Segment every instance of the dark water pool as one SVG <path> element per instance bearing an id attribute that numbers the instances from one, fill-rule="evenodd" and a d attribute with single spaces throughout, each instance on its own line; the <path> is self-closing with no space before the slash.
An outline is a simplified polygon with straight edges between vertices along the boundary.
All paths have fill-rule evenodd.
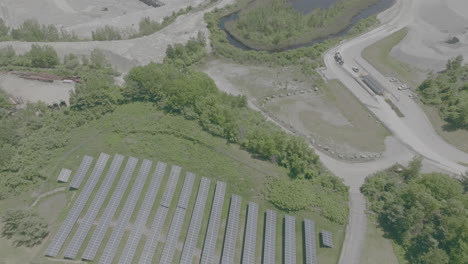
<path id="1" fill-rule="evenodd" d="M 348 33 L 351 28 L 355 25 L 362 19 L 367 18 L 371 16 L 379 13 L 389 8 L 394 4 L 395 0 L 380 0 L 375 4 L 370 6 L 362 11 L 352 18 L 351 23 L 345 29 L 340 32 L 336 34 L 332 34 L 326 37 L 318 39 L 313 40 L 305 43 L 293 45 L 274 51 L 282 51 L 294 49 L 311 46 L 329 39 L 342 36 Z M 322 7 L 326 7 L 330 6 L 338 0 L 290 0 L 291 4 L 295 9 L 300 10 L 305 13 L 309 12 L 315 8 Z M 225 23 L 231 21 L 236 20 L 238 17 L 237 11 L 221 18 L 219 23 L 219 27 L 226 32 L 227 36 L 227 41 L 232 45 L 237 48 L 245 50 L 253 50 L 260 51 L 260 50 L 252 48 L 246 45 L 234 38 L 225 28 Z"/>

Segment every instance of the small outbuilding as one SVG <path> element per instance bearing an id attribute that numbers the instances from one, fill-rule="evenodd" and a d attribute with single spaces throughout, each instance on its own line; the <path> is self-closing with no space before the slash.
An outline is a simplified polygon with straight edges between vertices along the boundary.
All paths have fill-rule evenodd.
<path id="1" fill-rule="evenodd" d="M 62 169 L 58 177 L 58 182 L 60 182 L 64 183 L 68 182 L 69 179 L 72 171 L 68 169 L 62 168 Z"/>

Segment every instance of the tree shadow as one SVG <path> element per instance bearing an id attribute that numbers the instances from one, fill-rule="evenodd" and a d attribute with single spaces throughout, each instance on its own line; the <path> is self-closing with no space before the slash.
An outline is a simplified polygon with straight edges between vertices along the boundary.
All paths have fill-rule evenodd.
<path id="1" fill-rule="evenodd" d="M 468 131 L 468 129 L 467 127 L 452 123 L 447 123 L 442 126 L 442 129 L 447 132 L 453 132 L 459 130 L 463 130 Z"/>

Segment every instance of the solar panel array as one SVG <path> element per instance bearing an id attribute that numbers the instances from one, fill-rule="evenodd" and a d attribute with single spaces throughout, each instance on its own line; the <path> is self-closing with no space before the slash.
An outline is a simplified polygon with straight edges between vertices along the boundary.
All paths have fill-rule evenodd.
<path id="1" fill-rule="evenodd" d="M 172 167 L 169 180 L 165 187 L 166 191 L 165 191 L 161 201 L 161 205 L 167 207 L 168 209 L 171 203 L 172 199 L 178 180 L 181 169 L 181 167 L 177 166 L 172 166 Z"/>
<path id="2" fill-rule="evenodd" d="M 101 207 L 104 202 L 118 172 L 124 158 L 122 155 L 116 154 L 113 160 L 104 180 L 101 184 L 99 189 L 97 193 L 80 224 L 78 229 L 72 239 L 70 244 L 65 252 L 64 257 L 72 259 L 76 257 L 80 248 L 88 233 L 91 228 L 94 221 L 99 212 Z"/>
<path id="3" fill-rule="evenodd" d="M 257 233 L 258 209 L 258 204 L 251 202 L 249 202 L 248 207 L 247 217 L 247 221 L 245 231 L 244 243 L 242 257 L 242 264 L 254 264 L 255 262 L 256 235 Z"/>
<path id="4" fill-rule="evenodd" d="M 132 261 L 142 235 L 146 227 L 146 223 L 152 208 L 161 183 L 163 177 L 166 169 L 166 163 L 158 162 L 156 169 L 145 197 L 142 205 L 140 209 L 135 222 L 132 230 L 130 236 L 127 241 L 119 263 L 132 263 Z"/>
<path id="5" fill-rule="evenodd" d="M 239 217 L 240 211 L 241 201 L 241 197 L 237 195 L 233 194 L 231 200 L 230 208 L 229 213 L 223 249 L 221 261 L 222 264 L 230 264 L 234 262 L 236 244 L 237 238 Z"/>
<path id="6" fill-rule="evenodd" d="M 275 249 L 276 241 L 276 212 L 271 210 L 267 210 L 266 213 L 266 222 L 264 239 L 263 262 L 265 264 L 274 264 L 275 262 L 275 255 L 276 247 Z"/>
<path id="7" fill-rule="evenodd" d="M 296 235 L 295 228 L 295 219 L 293 216 L 287 215 L 285 217 L 285 229 L 284 240 L 285 244 L 284 245 L 285 249 L 284 262 L 286 264 L 295 264 L 296 262 L 296 254 L 295 233 Z"/>
<path id="8" fill-rule="evenodd" d="M 166 185 L 162 200 L 160 205 L 157 211 L 150 230 L 146 240 L 144 248 L 140 258 L 139 263 L 144 264 L 151 264 L 156 249 L 163 225 L 167 216 L 168 208 L 171 204 L 174 192 L 179 176 L 181 168 L 177 166 L 172 166 L 168 182 Z"/>
<path id="9" fill-rule="evenodd" d="M 62 169 L 59 175 L 57 180 L 60 182 L 68 182 L 70 176 L 72 172 L 72 171 L 68 169 L 62 168 Z"/>
<path id="10" fill-rule="evenodd" d="M 221 219 L 221 216 L 224 198 L 226 187 L 226 183 L 218 181 L 216 185 L 215 193 L 212 206 L 206 235 L 203 249 L 201 257 L 201 264 L 206 264 L 214 262 L 214 256 L 217 239 L 219 227 Z"/>
<path id="11" fill-rule="evenodd" d="M 138 160 L 131 156 L 128 160 L 117 186 L 114 191 L 100 220 L 83 254 L 82 259 L 90 261 L 94 259 L 99 248 L 103 240 L 109 226 L 124 194 L 130 180 L 136 167 Z"/>
<path id="12" fill-rule="evenodd" d="M 333 246 L 332 233 L 328 231 L 324 230 L 322 230 L 322 242 L 324 246 L 332 248 Z"/>
<path id="13" fill-rule="evenodd" d="M 200 231 L 201 224 L 208 194 L 210 185 L 210 181 L 208 178 L 202 177 L 199 187 L 197 196 L 194 208 L 190 222 L 189 227 L 183 249 L 181 257 L 180 264 L 191 264 L 192 262 L 194 251 L 197 241 L 198 236 Z"/>
<path id="14" fill-rule="evenodd" d="M 46 256 L 55 257 L 57 256 L 65 241 L 71 232 L 73 227 L 75 223 L 78 219 L 96 185 L 108 160 L 109 156 L 105 153 L 101 153 L 94 169 L 90 177 L 82 191 L 78 197 L 74 205 L 64 221 L 58 232 L 53 239 L 51 243 L 48 247 L 46 251 Z M 82 164 L 86 163 L 84 158 Z M 86 166 L 79 166 L 82 167 L 84 168 Z"/>
<path id="15" fill-rule="evenodd" d="M 78 170 L 74 176 L 72 181 L 70 184 L 70 188 L 74 189 L 78 189 L 79 188 L 87 173 L 90 167 L 93 160 L 93 158 L 89 156 L 85 155 L 87 156 L 84 156 L 82 161 Z"/>
<path id="16" fill-rule="evenodd" d="M 305 264 L 317 264 L 316 244 L 315 239 L 315 231 L 314 222 L 308 219 L 304 219 L 305 245 Z"/>
<path id="17" fill-rule="evenodd" d="M 80 223 L 78 228 L 64 253 L 64 257 L 68 259 L 76 258 L 103 205 L 113 185 L 124 159 L 122 155 L 116 154 L 105 177 L 82 219 L 78 220 L 101 176 L 109 159 L 109 155 L 101 153 L 89 178 L 65 220 L 46 251 L 45 256 L 56 257 L 59 253 L 77 221 Z M 231 198 L 221 257 L 215 255 L 223 208 L 226 184 L 218 180 L 215 190 L 204 243 L 200 258 L 200 264 L 219 262 L 223 264 L 234 264 L 240 217 L 241 197 L 233 194 Z M 141 166 L 115 226 L 101 256 L 99 263 L 113 263 L 122 240 L 146 182 L 152 163 L 145 159 Z M 119 260 L 121 264 L 137 262 L 135 255 L 141 239 L 146 230 L 146 225 L 167 167 L 166 163 L 158 162 L 157 166 Z M 138 162 L 136 158 L 130 157 L 115 189 L 90 239 L 82 257 L 83 260 L 94 260 L 104 238 L 125 193 Z M 173 165 L 160 204 L 146 237 L 146 241 L 138 263 L 150 264 L 156 262 L 153 258 L 176 190 L 181 168 Z M 174 258 L 196 176 L 187 172 L 167 235 L 159 262 L 163 264 L 175 262 Z M 185 264 L 192 263 L 203 219 L 210 186 L 210 180 L 202 177 L 179 263 Z M 255 264 L 258 216 L 258 205 L 250 201 L 248 205 L 241 262 L 247 264 Z M 262 264 L 275 263 L 276 249 L 276 211 L 266 209 Z M 284 221 L 284 264 L 296 264 L 296 239 L 295 220 L 293 216 L 286 215 Z M 317 264 L 317 259 L 314 222 L 304 218 L 304 264 Z M 70 187 L 78 188 L 84 179 L 91 165 L 93 158 L 85 155 Z M 333 247 L 332 233 L 323 229 L 321 235 L 323 246 Z M 71 174 L 70 170 L 62 169 L 59 179 L 66 181 L 65 176 Z"/>
<path id="18" fill-rule="evenodd" d="M 167 235 L 164 247 L 161 258 L 159 263 L 165 264 L 166 263 L 172 263 L 173 258 L 174 254 L 179 238 L 180 233 L 185 215 L 187 206 L 192 192 L 195 175 L 189 172 L 186 176 L 182 190 L 179 199 L 176 210 L 171 223 L 169 231 Z"/>
<path id="19" fill-rule="evenodd" d="M 123 235 L 137 203 L 150 170 L 152 163 L 151 161 L 145 159 L 142 164 L 137 177 L 136 181 L 133 186 L 128 198 L 119 217 L 116 227 L 115 227 L 109 240 L 99 261 L 100 264 L 111 264 L 114 258 Z"/>

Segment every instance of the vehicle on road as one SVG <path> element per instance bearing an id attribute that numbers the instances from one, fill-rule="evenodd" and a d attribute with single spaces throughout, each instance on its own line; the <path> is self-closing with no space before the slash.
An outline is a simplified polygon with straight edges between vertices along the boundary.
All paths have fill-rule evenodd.
<path id="1" fill-rule="evenodd" d="M 344 63 L 344 61 L 342 57 L 340 52 L 336 52 L 334 56 L 335 61 L 341 65 L 345 64 Z"/>
<path id="2" fill-rule="evenodd" d="M 357 67 L 353 67 L 352 70 L 357 73 L 358 71 L 359 73 L 359 69 Z"/>

